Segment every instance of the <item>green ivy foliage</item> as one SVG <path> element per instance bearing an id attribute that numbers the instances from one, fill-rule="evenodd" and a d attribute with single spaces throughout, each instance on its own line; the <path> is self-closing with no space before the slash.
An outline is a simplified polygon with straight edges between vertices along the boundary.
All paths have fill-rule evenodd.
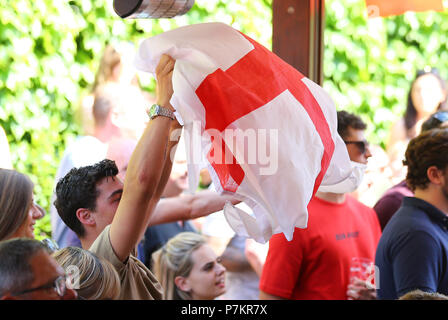
<path id="1" fill-rule="evenodd" d="M 56 171 L 65 148 L 81 131 L 75 115 L 82 97 L 87 94 L 93 82 L 102 51 L 106 43 L 126 41 L 136 45 L 145 38 L 180 26 L 202 22 L 221 21 L 233 26 L 270 48 L 272 35 L 271 14 L 272 0 L 197 0 L 194 6 L 186 15 L 172 19 L 148 20 L 124 20 L 115 15 L 112 6 L 112 0 L 73 0 L 69 1 L 37 0 L 16 0 L 0 2 L 0 124 L 6 131 L 11 148 L 14 166 L 19 171 L 28 174 L 35 184 L 35 194 L 37 201 L 48 210 Z M 343 108 L 361 114 L 369 125 L 369 136 L 373 143 L 384 144 L 391 121 L 401 116 L 404 110 L 406 94 L 416 70 L 427 65 L 436 66 L 446 75 L 448 61 L 447 52 L 448 17 L 446 13 L 411 13 L 391 18 L 367 19 L 365 0 L 326 0 L 326 15 L 324 71 L 325 80 L 324 86 L 334 99 L 338 108 Z M 37 239 L 51 235 L 50 219 L 48 215 L 36 225 Z M 154 90 L 154 81 L 149 77 L 140 77 L 143 87 L 148 90 Z"/>
<path id="2" fill-rule="evenodd" d="M 330 94 L 334 100 L 338 109 L 344 109 L 359 114 L 368 124 L 368 137 L 371 142 L 385 147 L 391 124 L 404 115 L 409 87 L 418 70 L 429 66 L 438 68 L 444 78 L 448 77 L 448 54 L 447 50 L 448 20 L 448 12 L 426 12 L 418 13 L 408 12 L 402 15 L 384 18 L 367 18 L 365 0 L 326 0 L 326 24 L 324 38 L 325 45 L 324 64 L 324 87 Z"/>
<path id="3" fill-rule="evenodd" d="M 9 142 L 15 169 L 30 176 L 35 185 L 34 191 L 37 200 L 44 208 L 49 209 L 56 171 L 65 148 L 82 131 L 75 115 L 82 97 L 87 94 L 93 82 L 101 54 L 105 44 L 125 41 L 137 44 L 145 38 L 180 26 L 202 22 L 221 21 L 233 26 L 269 47 L 272 35 L 270 1 L 232 0 L 230 7 L 227 1 L 207 0 L 198 0 L 188 14 L 174 19 L 146 20 L 123 20 L 113 12 L 113 0 L 74 0 L 70 1 L 36 0 L 16 0 L 0 2 L 0 125 L 5 129 Z M 38 239 L 51 235 L 50 218 L 48 214 L 36 224 L 36 235 Z M 141 79 L 143 86 L 149 90 L 154 89 L 154 82 L 150 76 Z"/>

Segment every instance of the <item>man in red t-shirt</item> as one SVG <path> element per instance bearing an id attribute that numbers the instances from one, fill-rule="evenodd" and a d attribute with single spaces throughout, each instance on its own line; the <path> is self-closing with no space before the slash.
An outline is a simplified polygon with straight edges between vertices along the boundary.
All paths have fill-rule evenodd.
<path id="1" fill-rule="evenodd" d="M 277 234 L 272 237 L 269 243 L 269 250 L 260 281 L 260 299 L 291 299 L 320 300 L 371 299 L 375 299 L 375 291 L 371 283 L 360 281 L 350 283 L 351 273 L 355 262 L 373 267 L 376 248 L 381 234 L 380 226 L 375 212 L 348 194 L 323 193 L 318 191 L 308 205 L 309 219 L 307 229 L 295 229 L 293 240 L 288 242 L 283 234 Z M 346 144 L 351 161 L 366 164 L 371 154 L 363 133 L 367 125 L 357 116 L 341 110 L 338 114 L 338 132 Z"/>

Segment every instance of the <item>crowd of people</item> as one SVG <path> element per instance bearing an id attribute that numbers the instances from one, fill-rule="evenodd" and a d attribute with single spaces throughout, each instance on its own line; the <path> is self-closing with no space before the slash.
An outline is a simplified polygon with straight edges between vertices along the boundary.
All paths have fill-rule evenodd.
<path id="1" fill-rule="evenodd" d="M 245 204 L 234 197 L 215 193 L 206 169 L 201 176 L 203 189 L 192 195 L 184 192 L 187 188 L 187 165 L 181 135 L 172 136 L 182 128 L 176 118 L 170 100 L 173 93 L 172 74 L 175 62 L 169 55 L 163 55 L 156 69 L 157 93 L 154 98 L 143 93 L 116 50 L 107 46 L 91 95 L 83 101 L 81 111 L 86 135 L 80 137 L 65 151 L 55 178 L 55 186 L 50 210 L 53 242 L 34 240 L 34 224 L 46 214 L 34 200 L 34 186 L 29 177 L 13 169 L 9 148 L 0 154 L 0 299 L 172 300 L 255 299 L 353 300 L 392 299 L 448 299 L 448 235 L 448 129 L 447 90 L 444 81 L 434 69 L 419 72 L 410 89 L 405 116 L 392 126 L 391 136 L 383 155 L 380 146 L 371 146 L 365 136 L 366 125 L 360 116 L 342 110 L 337 112 L 338 132 L 345 144 L 351 161 L 366 165 L 384 156 L 389 160 L 384 164 L 370 166 L 365 178 L 372 183 L 388 181 L 380 188 L 382 195 L 377 197 L 363 189 L 348 195 L 317 191 L 308 206 L 309 216 L 307 229 L 296 228 L 291 242 L 282 234 L 275 234 L 265 246 L 236 234 L 227 226 L 221 211 L 227 201 L 237 206 Z M 145 106 L 154 102 L 160 107 L 157 113 L 146 116 Z M 0 130 L 0 143 L 4 135 Z"/>

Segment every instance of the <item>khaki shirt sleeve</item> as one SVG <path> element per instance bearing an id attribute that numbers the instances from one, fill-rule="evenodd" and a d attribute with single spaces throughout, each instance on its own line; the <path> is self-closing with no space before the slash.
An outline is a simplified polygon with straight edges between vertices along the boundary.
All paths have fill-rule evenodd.
<path id="1" fill-rule="evenodd" d="M 127 259 L 125 262 L 119 260 L 112 247 L 110 240 L 110 225 L 108 225 L 98 237 L 89 249 L 90 251 L 99 257 L 103 258 L 110 262 L 115 268 L 119 273 L 125 268 Z"/>

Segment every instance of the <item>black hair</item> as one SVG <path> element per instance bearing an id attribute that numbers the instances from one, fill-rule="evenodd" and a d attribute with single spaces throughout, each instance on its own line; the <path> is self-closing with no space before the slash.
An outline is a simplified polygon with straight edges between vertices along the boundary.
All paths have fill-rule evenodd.
<path id="1" fill-rule="evenodd" d="M 340 136 L 344 139 L 348 136 L 349 132 L 349 128 L 351 128 L 357 130 L 365 130 L 367 126 L 366 125 L 359 116 L 350 113 L 346 111 L 342 110 L 337 112 L 337 116 L 338 126 L 337 130 Z"/>
<path id="2" fill-rule="evenodd" d="M 404 116 L 404 120 L 406 131 L 406 135 L 409 139 L 413 137 L 412 131 L 417 121 L 417 111 L 414 104 L 412 100 L 412 89 L 416 81 L 421 77 L 428 74 L 432 75 L 438 79 L 440 83 L 441 88 L 446 92 L 447 88 L 445 82 L 440 75 L 437 69 L 433 68 L 430 71 L 418 70 L 416 76 L 411 85 L 408 93 L 407 104 L 406 110 Z M 447 110 L 446 100 L 441 102 L 437 109 L 438 110 Z"/>
<path id="3" fill-rule="evenodd" d="M 97 183 L 105 177 L 114 177 L 118 174 L 118 170 L 114 161 L 106 159 L 94 165 L 71 169 L 57 184 L 56 189 L 56 199 L 54 203 L 59 215 L 66 225 L 77 234 L 80 238 L 84 236 L 85 230 L 76 215 L 76 211 L 81 208 L 88 209 L 94 211 L 96 208 L 96 201 L 99 194 L 97 187 Z"/>

